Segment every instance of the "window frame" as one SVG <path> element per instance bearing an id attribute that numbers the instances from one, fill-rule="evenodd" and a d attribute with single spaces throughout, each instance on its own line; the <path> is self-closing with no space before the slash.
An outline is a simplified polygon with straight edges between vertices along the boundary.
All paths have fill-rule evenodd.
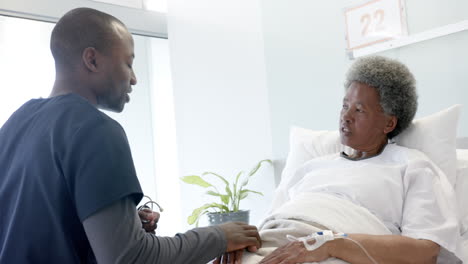
<path id="1" fill-rule="evenodd" d="M 116 17 L 126 24 L 130 32 L 137 35 L 166 39 L 168 38 L 167 27 L 167 18 L 165 13 L 158 12 L 115 5 L 85 0 L 64 1 L 62 0 L 44 0 L 40 1 L 20 0 L 3 0 L 0 9 L 0 15 L 36 20 L 46 22 L 51 22 L 56 23 L 61 16 L 73 8 L 82 7 L 87 7 L 96 9 L 110 14 Z"/>

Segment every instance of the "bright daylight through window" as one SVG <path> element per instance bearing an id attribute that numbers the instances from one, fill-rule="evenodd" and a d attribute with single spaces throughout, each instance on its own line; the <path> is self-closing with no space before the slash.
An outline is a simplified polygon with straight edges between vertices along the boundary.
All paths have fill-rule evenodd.
<path id="1" fill-rule="evenodd" d="M 163 13 L 167 13 L 167 1 L 165 0 L 92 0 L 94 1 L 123 6 L 134 8 L 142 8 L 148 10 L 155 11 Z"/>

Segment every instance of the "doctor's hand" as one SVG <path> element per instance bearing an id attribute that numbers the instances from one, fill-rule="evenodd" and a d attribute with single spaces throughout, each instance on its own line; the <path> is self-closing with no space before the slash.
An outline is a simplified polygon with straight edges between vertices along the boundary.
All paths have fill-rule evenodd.
<path id="1" fill-rule="evenodd" d="M 327 259 L 331 257 L 330 253 L 330 249 L 331 243 L 327 242 L 320 247 L 312 251 L 308 251 L 304 246 L 303 242 L 297 241 L 293 241 L 295 242 L 290 242 L 278 248 L 270 254 L 265 257 L 260 263 L 263 264 L 275 264 L 279 263 L 284 264 L 292 264 L 308 262 L 319 262 Z M 313 240 L 308 243 L 313 244 L 316 240 Z"/>
<path id="2" fill-rule="evenodd" d="M 250 251 L 254 252 L 261 247 L 261 240 L 258 231 L 256 227 L 242 222 L 229 222 L 218 226 L 224 231 L 227 242 L 227 247 L 226 252 L 230 252 L 246 248 Z"/>
<path id="3" fill-rule="evenodd" d="M 246 224 L 241 222 L 229 222 L 218 226 L 224 231 L 227 243 L 227 247 L 226 252 L 224 255 L 217 258 L 214 263 L 241 263 L 242 254 L 244 249 L 247 248 L 248 251 L 255 252 L 261 247 L 261 240 L 256 227 L 251 225 Z"/>
<path id="4" fill-rule="evenodd" d="M 144 231 L 154 234 L 157 227 L 157 222 L 159 221 L 160 215 L 158 212 L 155 212 L 148 208 L 144 208 L 140 210 L 138 210 L 138 214 L 142 223 L 142 227 L 146 230 Z"/>

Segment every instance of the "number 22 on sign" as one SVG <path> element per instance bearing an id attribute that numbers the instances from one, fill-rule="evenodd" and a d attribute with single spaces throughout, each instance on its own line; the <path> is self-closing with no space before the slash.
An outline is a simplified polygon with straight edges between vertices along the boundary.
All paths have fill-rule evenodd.
<path id="1" fill-rule="evenodd" d="M 371 0 L 351 7 L 345 8 L 345 16 L 346 32 L 347 48 L 351 50 L 360 48 L 398 37 L 406 34 L 406 25 L 402 1 L 404 0 Z"/>

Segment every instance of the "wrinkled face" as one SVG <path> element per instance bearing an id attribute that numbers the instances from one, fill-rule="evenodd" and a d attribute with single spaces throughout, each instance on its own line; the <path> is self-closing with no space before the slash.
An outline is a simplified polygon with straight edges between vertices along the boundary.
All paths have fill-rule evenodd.
<path id="1" fill-rule="evenodd" d="M 133 39 L 130 33 L 124 28 L 122 27 L 117 29 L 118 35 L 112 46 L 112 48 L 105 57 L 105 68 L 103 74 L 103 80 L 99 95 L 97 97 L 97 104 L 99 108 L 119 112 L 123 110 L 125 103 L 129 102 L 130 99 L 129 94 L 132 90 L 132 85 L 136 85 L 136 77 L 133 71 L 134 49 Z"/>
<path id="2" fill-rule="evenodd" d="M 376 89 L 366 84 L 358 82 L 352 82 L 347 91 L 343 101 L 343 105 L 340 116 L 340 125 L 339 129 L 340 133 L 341 143 L 354 149 L 362 151 L 369 151 L 380 147 L 387 142 L 387 134 L 394 129 L 390 126 L 391 117 L 385 114 L 380 104 L 379 94 Z"/>

